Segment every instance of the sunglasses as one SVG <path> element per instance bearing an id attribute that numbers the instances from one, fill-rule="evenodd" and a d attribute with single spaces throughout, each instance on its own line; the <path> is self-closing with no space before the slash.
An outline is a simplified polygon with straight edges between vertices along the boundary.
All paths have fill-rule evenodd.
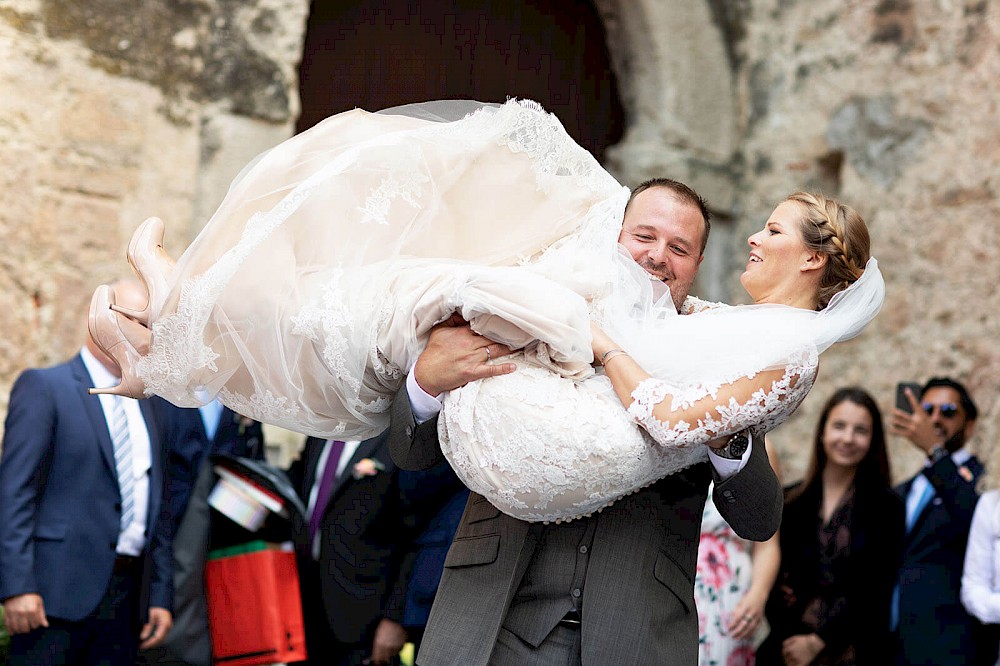
<path id="1" fill-rule="evenodd" d="M 942 417 L 950 419 L 957 415 L 958 411 L 958 405 L 951 403 L 943 403 L 939 405 L 929 403 L 925 403 L 921 406 L 928 416 L 933 415 L 935 408 L 939 408 Z"/>

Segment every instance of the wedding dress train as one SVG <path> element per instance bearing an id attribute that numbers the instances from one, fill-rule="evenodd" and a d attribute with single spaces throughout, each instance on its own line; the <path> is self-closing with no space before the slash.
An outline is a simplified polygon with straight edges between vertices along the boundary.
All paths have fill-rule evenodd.
<path id="1" fill-rule="evenodd" d="M 517 373 L 476 382 L 446 395 L 438 428 L 443 452 L 464 482 L 505 512 L 526 520 L 561 520 L 591 512 L 662 477 L 706 458 L 705 440 L 750 428 L 761 432 L 786 419 L 809 391 L 822 349 L 858 333 L 881 305 L 881 278 L 873 260 L 851 298 L 839 298 L 820 314 L 780 306 L 716 307 L 695 303 L 695 313 L 679 316 L 670 298 L 616 243 L 628 192 L 565 132 L 557 120 L 532 102 L 513 101 L 444 123 L 410 116 L 352 111 L 334 117 L 276 147 L 244 169 L 216 213 L 169 275 L 170 292 L 154 304 L 151 349 L 136 367 L 147 391 L 181 406 L 197 406 L 216 396 L 239 413 L 311 435 L 349 439 L 371 437 L 387 428 L 389 406 L 434 325 L 458 310 L 480 334 L 516 348 Z M 627 412 L 604 376 L 592 368 L 589 320 L 594 319 L 655 378 L 640 385 Z M 652 417 L 652 407 L 667 398 L 677 410 L 718 392 L 719 388 L 772 369 L 783 369 L 782 379 L 762 387 L 747 400 L 714 405 L 696 420 L 665 424 Z"/>

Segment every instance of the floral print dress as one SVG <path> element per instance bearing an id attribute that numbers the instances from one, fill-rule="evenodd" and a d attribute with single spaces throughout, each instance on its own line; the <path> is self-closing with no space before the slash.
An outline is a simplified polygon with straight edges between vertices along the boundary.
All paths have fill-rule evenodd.
<path id="1" fill-rule="evenodd" d="M 751 586 L 751 557 L 752 543 L 737 536 L 719 513 L 710 497 L 706 503 L 702 525 L 695 582 L 695 597 L 699 621 L 699 666 L 751 666 L 755 663 L 753 639 L 735 640 L 728 635 L 726 629 L 733 609 Z"/>

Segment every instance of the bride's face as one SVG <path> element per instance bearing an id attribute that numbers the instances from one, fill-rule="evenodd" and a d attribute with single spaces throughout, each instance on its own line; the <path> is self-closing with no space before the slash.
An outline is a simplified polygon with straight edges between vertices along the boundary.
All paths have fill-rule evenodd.
<path id="1" fill-rule="evenodd" d="M 815 253 L 806 248 L 800 229 L 803 210 L 795 201 L 786 201 L 777 206 L 762 230 L 749 237 L 750 255 L 741 282 L 755 303 L 778 303 L 803 307 L 812 307 L 808 300 L 814 299 L 815 288 L 809 278 Z"/>

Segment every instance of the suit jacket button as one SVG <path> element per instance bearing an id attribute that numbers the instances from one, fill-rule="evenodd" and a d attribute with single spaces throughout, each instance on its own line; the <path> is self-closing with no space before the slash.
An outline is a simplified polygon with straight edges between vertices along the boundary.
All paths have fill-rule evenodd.
<path id="1" fill-rule="evenodd" d="M 405 430 L 405 434 L 407 438 L 412 438 L 413 434 L 413 427 L 411 426 L 406 426 Z"/>

